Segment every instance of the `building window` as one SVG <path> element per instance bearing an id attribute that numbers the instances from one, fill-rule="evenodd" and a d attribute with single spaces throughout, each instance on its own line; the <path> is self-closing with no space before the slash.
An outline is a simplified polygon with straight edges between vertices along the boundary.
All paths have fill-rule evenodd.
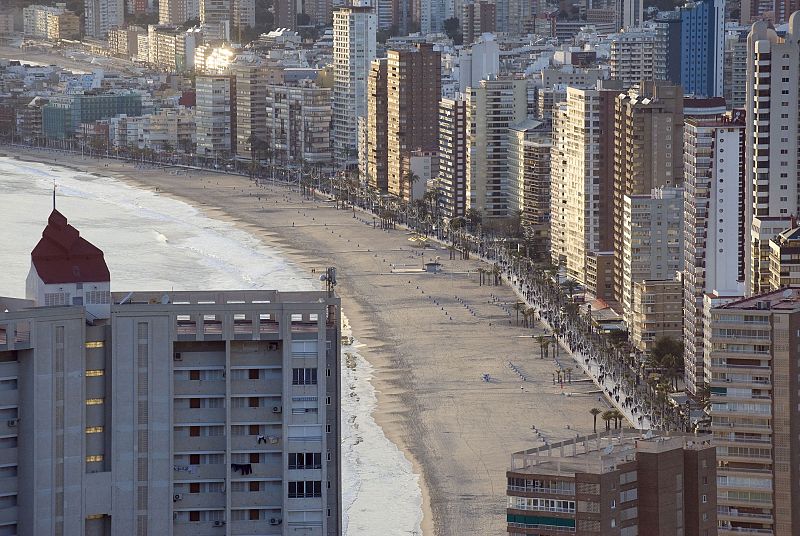
<path id="1" fill-rule="evenodd" d="M 100 369 L 96 369 L 92 370 L 87 370 L 85 374 L 87 378 L 88 377 L 94 377 L 103 376 L 104 374 L 104 370 Z"/>
<path id="2" fill-rule="evenodd" d="M 288 469 L 321 469 L 321 453 L 288 453 Z"/>
<path id="3" fill-rule="evenodd" d="M 87 406 L 94 405 L 100 405 L 104 403 L 104 399 L 102 398 L 92 398 L 86 400 L 86 404 Z"/>
<path id="4" fill-rule="evenodd" d="M 87 463 L 94 462 L 102 462 L 103 460 L 103 456 L 101 455 L 88 455 L 90 456 L 86 456 L 86 461 Z"/>
<path id="5" fill-rule="evenodd" d="M 103 348 L 104 346 L 104 341 L 89 341 L 85 343 L 85 348 L 90 349 L 99 348 Z"/>
<path id="6" fill-rule="evenodd" d="M 288 484 L 288 498 L 314 498 L 321 497 L 321 481 L 290 481 Z"/>
<path id="7" fill-rule="evenodd" d="M 293 374 L 292 385 L 317 385 L 317 368 L 293 368 Z"/>
<path id="8" fill-rule="evenodd" d="M 98 433 L 102 433 L 104 429 L 103 426 L 94 426 L 92 427 L 87 427 L 86 429 L 86 433 L 89 434 Z"/>

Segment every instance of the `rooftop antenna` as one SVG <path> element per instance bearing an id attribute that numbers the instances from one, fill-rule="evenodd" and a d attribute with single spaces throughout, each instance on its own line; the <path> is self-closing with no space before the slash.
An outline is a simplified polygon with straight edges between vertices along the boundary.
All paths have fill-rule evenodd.
<path id="1" fill-rule="evenodd" d="M 55 212 L 56 208 L 56 183 L 54 179 L 53 184 L 53 209 Z"/>

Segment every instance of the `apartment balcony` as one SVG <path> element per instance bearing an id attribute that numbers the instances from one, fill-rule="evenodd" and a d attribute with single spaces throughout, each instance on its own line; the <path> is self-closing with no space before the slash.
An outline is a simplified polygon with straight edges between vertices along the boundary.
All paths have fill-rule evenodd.
<path id="1" fill-rule="evenodd" d="M 280 483 L 276 485 L 268 485 L 266 491 L 250 492 L 235 492 L 231 494 L 231 508 L 257 508 L 261 509 L 276 508 L 280 508 L 282 504 L 283 487 Z"/>
<path id="2" fill-rule="evenodd" d="M 278 535 L 282 534 L 282 524 L 271 525 L 269 519 L 263 520 L 250 520 L 234 521 L 230 523 L 229 530 L 229 534 L 236 536 L 241 535 L 250 535 L 257 534 L 267 536 Z M 276 519 L 281 519 L 280 515 L 276 514 Z"/>
<path id="3" fill-rule="evenodd" d="M 225 365 L 225 356 L 224 352 L 176 352 L 175 359 L 175 367 L 219 367 Z"/>
<path id="4" fill-rule="evenodd" d="M 262 424 L 266 423 L 279 425 L 282 421 L 282 407 L 280 399 L 276 398 L 274 405 L 263 407 L 255 407 L 231 408 L 231 423 Z M 274 411 L 276 408 L 278 411 Z"/>
<path id="5" fill-rule="evenodd" d="M 0 406 L 18 406 L 18 389 L 11 389 L 9 390 L 0 391 Z"/>
<path id="6" fill-rule="evenodd" d="M 176 396 L 181 395 L 216 395 L 225 396 L 225 380 L 176 380 L 173 392 Z"/>
<path id="7" fill-rule="evenodd" d="M 173 522 L 173 536 L 224 536 L 226 533 L 226 526 L 225 522 L 205 521 L 207 522 Z"/>
<path id="8" fill-rule="evenodd" d="M 0 525 L 4 525 L 18 522 L 18 515 L 17 506 L 1 509 L 0 510 Z"/>
<path id="9" fill-rule="evenodd" d="M 14 494 L 16 494 L 18 490 L 18 481 L 17 477 L 6 477 L 4 478 L 0 478 L 0 496 L 4 496 Z"/>
<path id="10" fill-rule="evenodd" d="M 278 367 L 282 365 L 283 357 L 282 352 L 278 350 L 268 351 L 265 353 L 258 352 L 246 353 L 234 353 L 232 350 L 231 359 L 231 366 L 236 367 L 259 366 L 274 366 Z"/>
<path id="11" fill-rule="evenodd" d="M 196 452 L 224 452 L 226 449 L 226 438 L 223 436 L 199 436 L 195 437 L 187 436 L 175 437 L 173 444 L 173 451 L 177 453 Z"/>
<path id="12" fill-rule="evenodd" d="M 226 464 L 204 464 L 202 465 L 173 465 L 173 481 L 199 481 L 224 479 L 226 476 Z"/>
<path id="13" fill-rule="evenodd" d="M 268 431 L 263 435 L 266 439 L 266 444 L 263 440 L 260 442 L 258 441 L 259 435 L 245 435 L 239 436 L 237 435 L 231 436 L 231 449 L 234 451 L 253 452 L 274 451 L 283 450 L 283 440 L 280 428 L 276 428 L 274 431 Z"/>
<path id="14" fill-rule="evenodd" d="M 772 529 L 736 527 L 728 527 L 720 526 L 718 529 L 718 536 L 738 536 L 754 534 L 763 535 L 771 535 L 775 533 Z"/>
<path id="15" fill-rule="evenodd" d="M 187 424 L 225 424 L 225 408 L 190 408 L 188 409 L 177 409 L 174 413 L 173 421 L 176 426 Z"/>
<path id="16" fill-rule="evenodd" d="M 16 361 L 12 361 L 8 362 L 4 362 L 0 363 L 0 378 L 10 378 L 18 376 L 18 371 L 19 363 Z"/>
<path id="17" fill-rule="evenodd" d="M 173 510 L 188 510 L 195 509 L 218 510 L 225 509 L 226 503 L 226 494 L 223 492 L 210 492 L 206 493 L 182 493 L 173 495 Z M 178 495 L 181 500 L 174 500 Z"/>
<path id="18" fill-rule="evenodd" d="M 18 452 L 16 447 L 14 448 L 4 448 L 0 449 L 0 466 L 16 465 L 18 462 Z"/>
<path id="19" fill-rule="evenodd" d="M 231 385 L 231 391 L 232 395 L 267 396 L 271 395 L 276 396 L 280 396 L 282 392 L 282 379 L 252 379 L 232 380 Z"/>

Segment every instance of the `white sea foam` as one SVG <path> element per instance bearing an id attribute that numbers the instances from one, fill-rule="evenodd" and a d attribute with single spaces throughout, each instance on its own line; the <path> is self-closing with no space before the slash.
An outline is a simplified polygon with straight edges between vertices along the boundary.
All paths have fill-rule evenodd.
<path id="1" fill-rule="evenodd" d="M 23 296 L 25 279 L 30 263 L 30 251 L 38 240 L 51 207 L 53 181 L 57 181 L 57 207 L 81 232 L 83 236 L 103 249 L 112 275 L 112 291 L 124 290 L 277 288 L 283 290 L 306 290 L 319 287 L 319 281 L 306 275 L 252 235 L 230 223 L 209 218 L 191 205 L 110 179 L 49 165 L 22 162 L 0 157 L 0 243 L 4 246 L 3 265 L 0 271 L 0 295 Z M 375 390 L 370 382 L 373 372 L 372 366 L 357 352 L 356 343 L 344 347 L 342 356 L 352 355 L 350 368 L 343 365 L 342 386 L 342 423 L 343 499 L 346 535 L 356 536 L 421 534 L 421 494 L 418 477 L 402 453 L 384 434 L 372 417 L 376 404 Z"/>

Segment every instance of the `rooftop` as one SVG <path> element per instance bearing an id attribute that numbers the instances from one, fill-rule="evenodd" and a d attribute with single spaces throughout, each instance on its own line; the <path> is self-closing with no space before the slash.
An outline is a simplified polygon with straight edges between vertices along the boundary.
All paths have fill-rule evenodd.
<path id="1" fill-rule="evenodd" d="M 800 287 L 787 287 L 750 297 L 734 301 L 717 307 L 717 309 L 733 309 L 762 310 L 766 311 L 771 310 L 793 310 L 800 309 Z"/>

